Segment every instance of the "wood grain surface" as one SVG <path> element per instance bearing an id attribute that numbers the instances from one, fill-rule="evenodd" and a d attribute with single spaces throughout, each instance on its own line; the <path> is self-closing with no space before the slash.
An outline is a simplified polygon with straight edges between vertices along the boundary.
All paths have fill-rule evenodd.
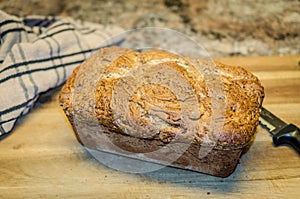
<path id="1" fill-rule="evenodd" d="M 299 155 L 290 148 L 285 146 L 281 147 L 274 147 L 268 132 L 260 127 L 258 127 L 255 141 L 247 153 L 243 155 L 235 172 L 229 178 L 220 178 L 189 171 L 167 167 L 160 170 L 142 174 L 132 174 L 114 170 L 99 163 L 78 143 L 58 103 L 56 91 L 54 94 L 43 97 L 33 110 L 19 122 L 12 134 L 0 142 L 0 198 L 165 198 L 261 198 L 297 198 L 300 194 L 299 184 L 300 180 L 300 163 Z M 264 106 L 287 122 L 292 122 L 300 127 L 300 54 L 295 56 L 273 57 L 229 58 L 217 59 L 224 63 L 244 66 L 260 78 L 265 88 L 266 96 L 264 102 Z"/>

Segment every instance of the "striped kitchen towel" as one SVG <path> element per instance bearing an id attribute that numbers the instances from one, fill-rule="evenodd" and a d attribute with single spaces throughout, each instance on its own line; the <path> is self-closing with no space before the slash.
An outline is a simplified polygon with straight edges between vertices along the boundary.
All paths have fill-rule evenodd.
<path id="1" fill-rule="evenodd" d="M 31 16 L 23 18 L 12 16 L 0 10 L 0 138 L 4 138 L 13 128 L 17 120 L 31 109 L 41 93 L 63 84 L 72 72 L 74 68 L 86 59 L 95 50 L 103 46 L 103 42 L 112 36 L 123 31 L 120 27 L 114 26 L 108 26 L 87 22 L 76 21 L 70 18 Z"/>

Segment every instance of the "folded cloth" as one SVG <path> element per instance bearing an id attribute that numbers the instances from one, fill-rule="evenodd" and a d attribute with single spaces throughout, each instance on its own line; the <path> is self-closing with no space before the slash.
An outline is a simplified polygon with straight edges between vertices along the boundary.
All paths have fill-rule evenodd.
<path id="1" fill-rule="evenodd" d="M 85 60 L 94 51 L 103 46 L 103 42 L 112 36 L 123 31 L 120 27 L 114 26 L 108 26 L 87 22 L 76 21 L 70 18 L 51 17 L 31 16 L 23 18 L 19 18 L 7 14 L 0 10 L 0 139 L 6 136 L 13 128 L 17 120 L 31 109 L 41 93 L 58 86 L 65 82 L 75 67 Z"/>

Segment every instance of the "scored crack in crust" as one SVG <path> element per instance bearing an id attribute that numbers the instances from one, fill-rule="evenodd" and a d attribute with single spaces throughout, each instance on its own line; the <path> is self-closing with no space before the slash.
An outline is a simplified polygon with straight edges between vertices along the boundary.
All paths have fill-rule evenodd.
<path id="1" fill-rule="evenodd" d="M 146 65 L 154 70 L 156 76 L 155 69 L 160 71 L 160 78 L 168 78 L 166 77 L 168 71 L 164 71 L 165 68 L 169 67 L 178 72 L 176 77 L 173 76 L 168 79 L 177 78 L 183 79 L 181 82 L 177 82 L 177 86 L 180 87 L 184 81 L 190 83 L 193 90 L 188 94 L 197 97 L 197 102 L 201 115 L 199 122 L 198 131 L 194 133 L 203 132 L 198 136 L 198 140 L 202 135 L 208 133 L 203 129 L 207 129 L 210 112 L 208 92 L 200 73 L 185 60 L 176 55 L 161 51 L 150 51 L 143 53 L 137 53 L 133 51 L 130 51 L 120 56 L 109 65 L 100 79 L 97 85 L 97 89 L 95 93 L 96 114 L 101 125 L 103 125 L 113 130 L 119 129 L 121 125 L 115 123 L 113 107 L 119 108 L 120 104 L 113 104 L 112 97 L 117 84 L 121 79 L 133 70 L 140 67 L 146 68 Z M 135 124 L 134 126 L 144 128 L 147 134 L 146 138 L 153 139 L 159 139 L 164 142 L 170 142 L 173 137 L 177 134 L 185 131 L 180 124 L 182 113 L 180 100 L 176 96 L 179 92 L 184 93 L 177 88 L 177 93 L 172 92 L 168 87 L 171 85 L 163 85 L 159 82 L 155 84 L 147 84 L 139 85 L 130 97 L 127 102 L 121 101 L 121 103 L 129 103 L 128 111 L 132 120 L 131 124 L 120 124 L 129 126 Z M 128 92 L 126 89 L 118 90 L 118 95 L 122 97 L 127 94 L 120 92 Z M 145 137 L 138 132 L 132 134 L 131 128 L 130 134 L 136 137 Z M 130 74 L 136 78 L 135 81 L 144 74 Z M 181 87 L 181 90 L 186 89 Z"/>
<path id="2" fill-rule="evenodd" d="M 80 129 L 76 129 L 74 122 L 74 115 L 79 114 L 83 119 L 79 121 L 84 124 L 84 128 L 89 128 L 93 122 L 100 124 L 101 130 L 96 130 L 106 134 L 116 144 L 122 148 L 134 152 L 144 152 L 155 151 L 161 146 L 167 145 L 179 135 L 192 142 L 190 148 L 176 161 L 172 165 L 177 167 L 190 169 L 222 177 L 228 176 L 234 169 L 241 153 L 249 144 L 253 138 L 257 127 L 260 110 L 264 96 L 264 90 L 257 77 L 241 67 L 235 66 L 230 66 L 204 59 L 191 59 L 163 51 L 154 50 L 141 53 L 132 50 L 119 47 L 111 47 L 101 49 L 75 69 L 73 73 L 61 90 L 59 101 L 71 123 L 79 140 L 84 140 L 84 144 L 94 148 L 98 148 L 105 144 L 92 134 L 81 135 Z M 213 145 L 213 149 L 208 156 L 201 160 L 197 156 L 201 146 Z M 210 128 L 217 122 L 222 124 L 221 129 Z M 173 152 L 177 151 L 176 146 Z"/>

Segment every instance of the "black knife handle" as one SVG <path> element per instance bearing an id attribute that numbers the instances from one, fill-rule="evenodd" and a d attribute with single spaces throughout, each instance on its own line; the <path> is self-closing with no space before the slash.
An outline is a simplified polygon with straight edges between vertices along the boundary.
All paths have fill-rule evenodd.
<path id="1" fill-rule="evenodd" d="M 300 156 L 300 129 L 296 126 L 292 124 L 290 124 L 286 126 L 278 133 L 273 136 L 273 141 L 276 146 L 282 145 L 286 144 L 292 146 L 298 153 Z"/>

